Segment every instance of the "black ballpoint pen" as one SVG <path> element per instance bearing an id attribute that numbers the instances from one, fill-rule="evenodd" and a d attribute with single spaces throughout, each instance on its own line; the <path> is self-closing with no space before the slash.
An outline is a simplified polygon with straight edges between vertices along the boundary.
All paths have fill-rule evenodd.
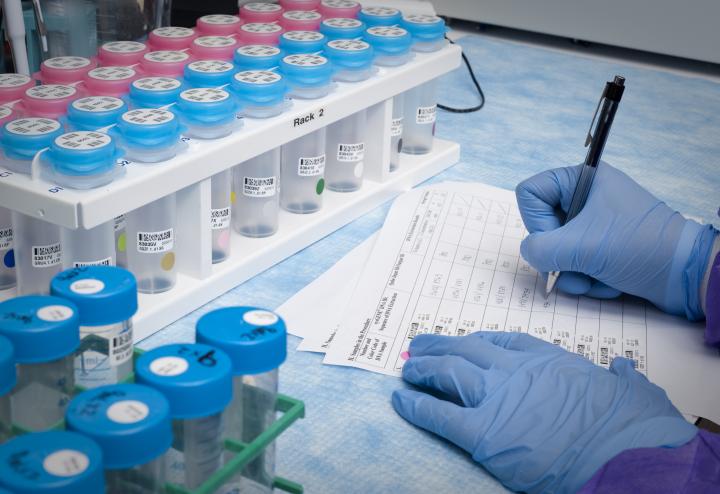
<path id="1" fill-rule="evenodd" d="M 585 205 L 603 151 L 618 107 L 624 91 L 625 77 L 616 75 L 613 81 L 606 84 L 597 107 L 584 145 L 589 147 L 565 220 L 565 224 L 578 215 Z M 557 270 L 548 274 L 545 296 L 547 298 L 554 288 L 560 274 Z M 592 132 L 594 124 L 596 130 Z"/>

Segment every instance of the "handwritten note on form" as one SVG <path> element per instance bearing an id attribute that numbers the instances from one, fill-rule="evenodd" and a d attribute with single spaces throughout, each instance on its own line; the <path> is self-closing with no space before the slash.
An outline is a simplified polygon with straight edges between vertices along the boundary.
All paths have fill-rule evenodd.
<path id="1" fill-rule="evenodd" d="M 400 197 L 391 210 L 339 325 L 339 329 L 326 354 L 325 363 L 352 366 L 392 375 L 399 375 L 410 343 L 417 334 L 429 333 L 460 336 L 480 330 L 526 332 L 583 356 L 601 366 L 608 367 L 615 356 L 633 358 L 637 369 L 668 390 L 670 395 L 694 403 L 682 411 L 718 420 L 720 416 L 720 386 L 709 377 L 720 374 L 720 357 L 716 351 L 702 345 L 702 326 L 662 314 L 641 300 L 629 297 L 612 300 L 599 300 L 554 292 L 547 300 L 544 296 L 544 280 L 520 255 L 520 242 L 527 235 L 512 192 L 480 184 L 446 183 L 412 191 Z M 712 399 L 703 393 L 688 393 L 688 380 L 698 382 L 696 390 L 708 385 Z M 683 370 L 679 372 L 676 364 L 681 362 Z"/>

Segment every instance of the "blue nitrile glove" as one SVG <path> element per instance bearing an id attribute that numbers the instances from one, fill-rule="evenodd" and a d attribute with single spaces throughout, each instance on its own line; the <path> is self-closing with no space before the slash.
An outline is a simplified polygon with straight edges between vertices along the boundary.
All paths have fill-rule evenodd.
<path id="1" fill-rule="evenodd" d="M 615 357 L 609 371 L 561 348 L 523 333 L 480 332 L 463 337 L 420 335 L 413 340 L 409 349 L 411 357 L 404 365 L 402 378 L 447 400 L 409 389 L 397 390 L 392 397 L 393 406 L 403 418 L 454 443 L 465 450 L 510 489 L 532 493 L 571 493 L 579 489 L 604 464 L 623 450 L 644 447 L 675 447 L 685 444 L 695 436 L 697 429 L 683 418 L 661 389 L 634 370 L 632 361 Z"/>
<path id="2" fill-rule="evenodd" d="M 577 217 L 561 228 L 556 209 L 567 211 L 581 170 L 580 166 L 545 171 L 520 183 L 515 190 L 524 223 L 530 234 L 521 244 L 521 254 L 534 268 L 543 273 L 557 270 L 564 273 L 558 281 L 558 288 L 569 293 L 607 298 L 618 295 L 618 291 L 645 298 L 666 312 L 684 316 L 694 321 L 703 317 L 699 292 L 717 230 L 687 219 L 656 198 L 625 174 L 606 163 L 600 162 L 586 205 Z"/>

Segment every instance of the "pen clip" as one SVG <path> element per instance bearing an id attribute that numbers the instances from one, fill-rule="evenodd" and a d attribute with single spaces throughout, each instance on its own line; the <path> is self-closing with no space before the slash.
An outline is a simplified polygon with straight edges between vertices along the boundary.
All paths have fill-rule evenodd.
<path id="1" fill-rule="evenodd" d="M 585 148 L 591 144 L 593 136 L 592 135 L 592 131 L 603 100 L 607 95 L 607 84 L 602 93 L 597 105 L 587 134 L 586 139 L 584 146 Z"/>

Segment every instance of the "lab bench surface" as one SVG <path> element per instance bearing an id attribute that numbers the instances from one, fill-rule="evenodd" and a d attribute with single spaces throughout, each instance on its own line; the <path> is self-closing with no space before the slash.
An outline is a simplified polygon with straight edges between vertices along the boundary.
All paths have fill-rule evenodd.
<path id="1" fill-rule="evenodd" d="M 439 114 L 438 137 L 451 138 L 462 144 L 462 161 L 430 181 L 479 181 L 511 190 L 521 180 L 547 168 L 580 163 L 584 157 L 583 141 L 603 83 L 617 73 L 627 77 L 627 89 L 604 155 L 607 161 L 623 170 L 680 212 L 717 224 L 719 177 L 715 164 L 720 153 L 720 84 L 698 77 L 689 77 L 639 66 L 584 57 L 573 54 L 474 35 L 461 40 L 484 88 L 488 103 L 482 111 L 470 115 Z M 306 401 L 306 418 L 291 427 L 278 441 L 278 474 L 304 484 L 306 492 L 410 492 L 506 492 L 502 486 L 471 460 L 465 452 L 407 424 L 393 410 L 389 400 L 393 390 L 404 385 L 398 379 L 349 368 L 321 365 L 321 355 L 294 351 L 300 340 L 292 336 L 288 343 L 289 356 L 281 371 L 281 391 Z M 381 226 L 390 204 L 385 204 L 227 293 L 140 343 L 144 349 L 175 341 L 193 341 L 195 321 L 205 312 L 228 305 L 255 305 L 274 309 L 323 272 Z M 476 97 L 463 67 L 443 79 L 440 102 L 453 106 L 474 106 Z"/>

